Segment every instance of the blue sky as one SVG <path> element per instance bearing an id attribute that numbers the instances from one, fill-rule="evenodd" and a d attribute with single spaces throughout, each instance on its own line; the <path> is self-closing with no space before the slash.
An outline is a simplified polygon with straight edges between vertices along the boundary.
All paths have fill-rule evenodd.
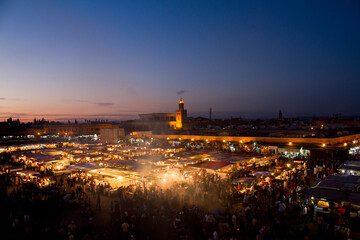
<path id="1" fill-rule="evenodd" d="M 360 3 L 356 1 L 35 1 L 15 1 L 0 1 L 0 118 L 17 117 L 24 120 L 39 117 L 54 119 L 96 118 L 121 120 L 136 118 L 138 113 L 155 112 L 174 112 L 181 94 L 185 101 L 185 106 L 191 116 L 207 116 L 210 106 L 217 117 L 240 116 L 247 118 L 276 117 L 280 108 L 285 116 L 323 116 L 341 113 L 345 115 L 360 115 L 358 95 L 360 83 Z"/>

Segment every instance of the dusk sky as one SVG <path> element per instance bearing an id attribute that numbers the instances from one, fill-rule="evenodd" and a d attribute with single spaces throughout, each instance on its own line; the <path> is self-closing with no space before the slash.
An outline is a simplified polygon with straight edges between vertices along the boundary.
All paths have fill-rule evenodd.
<path id="1" fill-rule="evenodd" d="M 137 118 L 139 113 L 164 112 L 175 112 L 179 98 L 183 96 L 188 115 L 208 117 L 209 107 L 213 109 L 214 117 L 276 118 L 280 108 L 286 117 L 307 116 L 325 116 L 334 114 L 351 115 L 360 115 L 360 4 L 359 0 L 347 1 L 229 1 L 172 1 L 34 1 L 0 0 L 0 120 L 11 117 L 26 121 L 35 117 L 55 120 L 96 119 L 120 120 Z"/>

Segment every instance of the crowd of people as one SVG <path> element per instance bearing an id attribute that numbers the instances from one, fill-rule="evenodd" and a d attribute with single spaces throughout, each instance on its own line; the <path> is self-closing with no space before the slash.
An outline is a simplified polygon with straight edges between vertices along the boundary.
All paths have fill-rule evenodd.
<path id="1" fill-rule="evenodd" d="M 44 188 L 32 183 L 23 183 L 10 173 L 3 173 L 0 177 L 1 188 L 0 225 L 6 239 L 173 239 L 287 239 L 309 239 L 312 235 L 319 239 L 345 239 L 351 237 L 347 213 L 341 215 L 334 213 L 327 215 L 316 214 L 314 203 L 299 197 L 299 191 L 317 179 L 333 173 L 339 163 L 331 161 L 306 159 L 300 167 L 283 170 L 284 179 L 280 181 L 258 178 L 246 191 L 239 191 L 239 186 L 232 184 L 232 180 L 239 177 L 246 177 L 252 170 L 267 170 L 271 167 L 285 163 L 271 162 L 266 166 L 242 164 L 232 169 L 229 178 L 225 180 L 203 170 L 192 173 L 192 181 L 185 184 L 177 184 L 165 187 L 159 184 L 142 182 L 132 186 L 120 187 L 115 194 L 110 195 L 105 184 L 96 185 L 94 179 L 79 173 L 54 177 L 52 183 Z M 317 226 L 315 234 L 309 227 L 311 223 Z M 337 231 L 336 226 L 340 226 L 343 231 Z"/>

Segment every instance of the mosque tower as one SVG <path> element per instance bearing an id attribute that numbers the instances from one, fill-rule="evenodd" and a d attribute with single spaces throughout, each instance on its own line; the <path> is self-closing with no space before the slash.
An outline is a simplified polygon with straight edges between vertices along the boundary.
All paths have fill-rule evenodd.
<path id="1" fill-rule="evenodd" d="M 188 110 L 184 109 L 184 102 L 182 98 L 181 98 L 178 104 L 179 105 L 179 109 L 176 112 L 176 129 L 179 130 L 187 130 L 189 127 L 187 117 L 187 111 Z"/>

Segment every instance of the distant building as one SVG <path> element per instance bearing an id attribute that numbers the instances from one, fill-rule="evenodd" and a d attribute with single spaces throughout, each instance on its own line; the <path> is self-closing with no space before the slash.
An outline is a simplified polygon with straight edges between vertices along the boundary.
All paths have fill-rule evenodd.
<path id="1" fill-rule="evenodd" d="M 55 135 L 89 135 L 100 134 L 100 130 L 102 129 L 118 127 L 118 125 L 117 124 L 109 123 L 103 123 L 93 122 L 95 123 L 77 124 L 54 124 L 44 125 L 43 132 L 42 134 Z"/>
<path id="2" fill-rule="evenodd" d="M 114 128 L 101 128 L 100 131 L 100 138 L 103 142 L 112 143 L 118 143 L 120 139 L 126 138 L 125 137 L 125 132 L 123 128 L 116 127 Z"/>
<path id="3" fill-rule="evenodd" d="M 160 127 L 165 128 L 175 128 L 176 123 L 175 120 L 175 114 L 173 113 L 151 113 L 147 114 L 139 114 L 140 120 L 141 122 L 148 123 L 146 124 L 157 126 L 155 125 L 160 125 Z"/>
<path id="4" fill-rule="evenodd" d="M 130 134 L 134 137 L 141 137 L 139 138 L 144 137 L 151 137 L 152 135 L 152 131 L 135 131 L 131 133 Z"/>
<path id="5" fill-rule="evenodd" d="M 127 130 L 134 131 L 146 131 L 165 132 L 171 130 L 185 130 L 189 129 L 189 126 L 187 116 L 187 111 L 184 107 L 184 101 L 181 99 L 179 102 L 179 107 L 175 114 L 173 113 L 157 113 L 139 114 L 139 120 L 135 120 L 127 122 L 124 126 Z"/>

